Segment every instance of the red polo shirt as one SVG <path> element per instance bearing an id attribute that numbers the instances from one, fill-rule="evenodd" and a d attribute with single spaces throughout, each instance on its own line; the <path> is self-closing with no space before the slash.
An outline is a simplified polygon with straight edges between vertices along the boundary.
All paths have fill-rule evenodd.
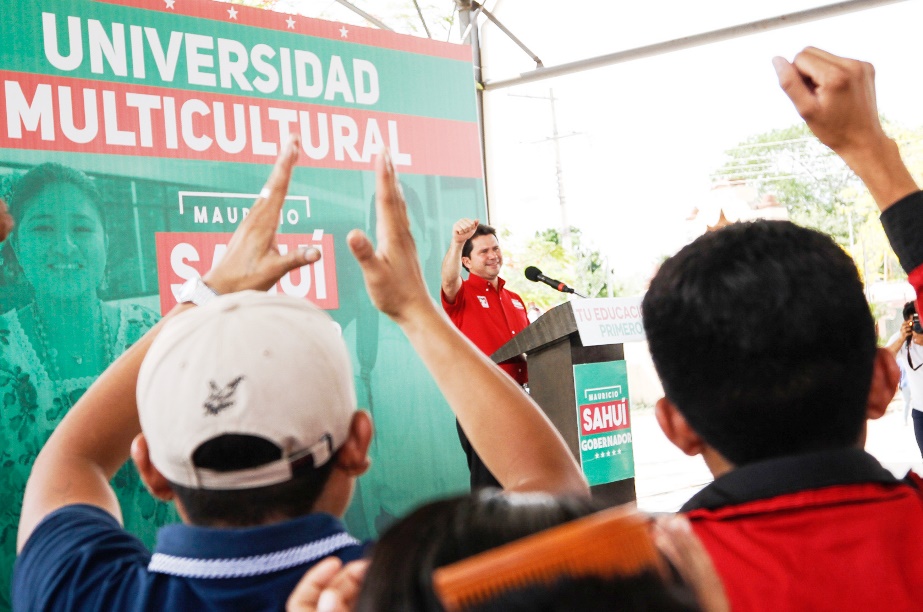
<path id="1" fill-rule="evenodd" d="M 441 297 L 443 308 L 457 328 L 482 351 L 489 356 L 529 324 L 524 303 L 519 295 L 504 288 L 505 281 L 501 278 L 496 289 L 485 279 L 472 274 L 463 282 L 453 304 L 447 301 L 445 293 L 441 291 Z M 499 366 L 520 384 L 526 384 L 528 377 L 525 360 L 503 363 Z"/>
<path id="2" fill-rule="evenodd" d="M 923 480 L 911 472 L 903 482 L 896 479 L 871 456 L 858 449 L 841 449 L 773 459 L 736 468 L 703 489 L 682 508 L 712 559 L 735 612 L 760 611 L 854 610 L 890 612 L 920 610 L 923 603 L 923 490 Z"/>

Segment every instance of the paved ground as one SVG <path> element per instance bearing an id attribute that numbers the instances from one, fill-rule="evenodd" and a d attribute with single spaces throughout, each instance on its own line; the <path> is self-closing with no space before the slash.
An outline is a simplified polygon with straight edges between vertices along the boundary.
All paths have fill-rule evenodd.
<path id="1" fill-rule="evenodd" d="M 656 422 L 652 409 L 641 409 L 632 413 L 632 428 L 636 470 L 636 485 L 639 509 L 652 512 L 675 511 L 692 495 L 713 479 L 701 458 L 689 458 L 679 451 L 666 439 Z M 896 475 L 902 476 L 911 468 L 923 474 L 923 461 L 915 442 L 912 425 L 903 426 L 903 402 L 899 398 L 891 404 L 884 418 L 870 423 L 866 449 Z"/>

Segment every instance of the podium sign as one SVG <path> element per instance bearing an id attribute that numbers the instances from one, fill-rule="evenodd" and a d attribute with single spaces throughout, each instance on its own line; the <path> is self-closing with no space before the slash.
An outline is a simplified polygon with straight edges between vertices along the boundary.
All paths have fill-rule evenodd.
<path id="1" fill-rule="evenodd" d="M 626 364 L 624 360 L 573 365 L 581 467 L 590 485 L 595 486 L 635 477 Z"/>
<path id="2" fill-rule="evenodd" d="M 641 311 L 641 297 L 626 297 L 624 298 L 596 298 L 577 300 L 571 302 L 578 333 L 583 346 L 598 346 L 645 340 L 645 336 Z"/>

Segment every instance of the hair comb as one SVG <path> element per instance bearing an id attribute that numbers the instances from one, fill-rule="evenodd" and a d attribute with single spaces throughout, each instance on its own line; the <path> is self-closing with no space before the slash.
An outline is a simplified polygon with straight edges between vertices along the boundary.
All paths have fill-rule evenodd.
<path id="1" fill-rule="evenodd" d="M 434 589 L 447 612 L 455 612 L 486 601 L 506 591 L 536 584 L 550 584 L 562 577 L 570 577 L 636 575 L 646 570 L 654 570 L 663 574 L 666 567 L 650 535 L 650 517 L 632 508 L 617 507 L 601 511 L 520 539 L 435 570 L 433 577 Z"/>

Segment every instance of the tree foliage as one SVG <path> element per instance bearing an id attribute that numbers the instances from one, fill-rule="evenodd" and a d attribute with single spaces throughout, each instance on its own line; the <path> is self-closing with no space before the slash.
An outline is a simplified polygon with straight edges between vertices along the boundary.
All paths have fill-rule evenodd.
<path id="1" fill-rule="evenodd" d="M 761 196 L 772 194 L 788 210 L 789 218 L 794 222 L 829 234 L 851 254 L 867 283 L 879 280 L 893 280 L 905 276 L 891 250 L 878 218 L 877 206 L 861 182 L 837 156 L 814 137 L 804 123 L 785 128 L 773 130 L 753 136 L 726 152 L 727 161 L 712 175 L 715 181 L 743 181 L 755 188 Z M 884 121 L 885 129 L 901 146 L 904 158 L 917 180 L 923 175 L 923 151 L 917 143 L 923 142 L 923 129 L 910 129 Z"/>
<path id="2" fill-rule="evenodd" d="M 611 270 L 607 270 L 605 257 L 583 239 L 580 228 L 570 227 L 570 246 L 566 248 L 560 230 L 551 228 L 538 232 L 520 248 L 507 246 L 511 233 L 504 232 L 502 243 L 504 248 L 504 275 L 509 288 L 520 294 L 527 303 L 533 303 L 543 311 L 567 300 L 567 295 L 560 293 L 541 283 L 533 283 L 524 278 L 524 269 L 532 264 L 541 269 L 546 276 L 560 280 L 584 295 L 591 297 L 608 297 Z M 622 295 L 623 287 L 613 285 L 613 296 Z"/>
<path id="3" fill-rule="evenodd" d="M 727 152 L 728 161 L 713 175 L 717 180 L 744 181 L 755 188 L 761 196 L 771 194 L 788 209 L 789 217 L 793 222 L 825 232 L 843 246 L 850 246 L 854 233 L 851 229 L 851 221 L 869 215 L 870 210 L 856 210 L 855 195 L 861 184 L 837 156 L 814 137 L 804 123 L 785 128 L 773 130 L 753 136 Z"/>

